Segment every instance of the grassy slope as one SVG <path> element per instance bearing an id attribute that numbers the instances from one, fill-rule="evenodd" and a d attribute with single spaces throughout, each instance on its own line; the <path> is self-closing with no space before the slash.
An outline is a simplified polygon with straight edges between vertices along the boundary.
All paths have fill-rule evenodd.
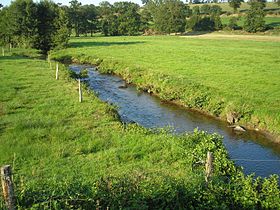
<path id="1" fill-rule="evenodd" d="M 233 12 L 233 10 L 229 5 L 228 3 L 221 3 L 217 4 L 213 3 L 208 5 L 217 5 L 221 7 L 223 11 L 228 12 L 226 11 Z M 266 2 L 266 8 L 264 9 L 271 9 L 269 10 L 273 9 L 272 10 L 278 9 L 279 11 L 280 7 L 278 5 L 272 2 L 268 2 L 267 4 Z M 248 10 L 250 7 L 251 6 L 247 4 L 249 3 L 242 3 L 240 8 L 237 10 L 243 12 L 241 11 Z M 190 5 L 191 8 L 195 6 L 201 6 L 204 4 L 194 4 Z"/>
<path id="2" fill-rule="evenodd" d="M 158 93 L 164 99 L 180 101 L 189 107 L 202 109 L 216 115 L 225 116 L 227 112 L 232 111 L 239 112 L 243 123 L 252 121 L 252 125 L 278 133 L 280 129 L 280 115 L 279 104 L 280 92 L 279 81 L 280 75 L 279 68 L 280 42 L 245 40 L 200 39 L 196 38 L 158 36 L 156 37 L 135 37 L 83 38 L 71 40 L 73 47 L 54 54 L 55 58 L 70 57 L 79 57 L 81 61 L 94 62 L 96 57 L 104 59 L 101 64 L 101 68 L 112 70 L 139 85 Z"/>
<path id="3" fill-rule="evenodd" d="M 14 177 L 16 186 L 17 201 L 21 208 L 28 208 L 41 209 L 45 208 L 60 209 L 76 208 L 91 209 L 96 205 L 104 208 L 108 206 L 116 208 L 134 205 L 138 208 L 144 209 L 148 206 L 164 206 L 189 205 L 195 197 L 195 193 L 204 188 L 203 167 L 193 171 L 191 170 L 192 158 L 192 152 L 200 141 L 208 140 L 218 142 L 216 137 L 211 137 L 204 134 L 197 134 L 190 136 L 175 137 L 164 133 L 154 133 L 133 125 L 125 127 L 117 120 L 111 107 L 102 102 L 92 94 L 84 93 L 84 103 L 78 103 L 77 84 L 74 80 L 69 81 L 66 71 L 60 71 L 60 80 L 54 80 L 55 69 L 49 69 L 47 62 L 39 60 L 7 56 L 9 57 L 0 57 L 0 72 L 1 76 L 0 91 L 1 95 L 0 102 L 0 165 L 11 164 L 15 173 Z M 224 149 L 217 151 L 217 147 L 210 143 L 217 154 L 222 159 L 221 153 Z M 208 149 L 204 144 L 203 160 Z M 3 204 L 0 197 L 0 209 L 3 209 Z M 180 195 L 176 193 L 182 191 Z"/>
<path id="4" fill-rule="evenodd" d="M 265 17 L 266 26 L 267 25 L 273 27 L 280 27 L 280 17 Z M 231 17 L 229 16 L 223 16 L 221 17 L 222 23 L 223 25 L 228 24 Z M 243 16 L 242 15 L 239 19 L 238 23 L 237 24 L 242 27 L 244 24 L 245 17 Z"/>

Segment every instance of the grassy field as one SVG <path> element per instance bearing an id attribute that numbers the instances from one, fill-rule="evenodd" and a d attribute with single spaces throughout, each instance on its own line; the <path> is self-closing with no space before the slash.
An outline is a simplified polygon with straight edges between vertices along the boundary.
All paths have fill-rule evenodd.
<path id="1" fill-rule="evenodd" d="M 102 102 L 94 95 L 84 89 L 84 103 L 78 103 L 77 82 L 69 77 L 69 72 L 60 64 L 59 80 L 54 80 L 55 68 L 50 69 L 47 61 L 17 56 L 0 57 L 0 70 L 2 81 L 0 85 L 1 96 L 0 101 L 0 165 L 11 164 L 13 168 L 13 176 L 15 185 L 16 199 L 18 209 L 116 209 L 123 208 L 127 209 L 198 208 L 224 208 L 235 207 L 240 209 L 253 208 L 257 205 L 279 208 L 279 190 L 276 176 L 268 179 L 254 181 L 250 176 L 246 177 L 236 169 L 228 158 L 219 136 L 211 135 L 201 132 L 179 136 L 173 136 L 163 131 L 153 132 L 135 125 L 124 125 L 118 121 L 114 108 Z M 212 151 L 215 157 L 214 165 L 215 170 L 211 181 L 207 188 L 204 179 L 204 165 L 196 165 L 197 161 L 205 160 L 207 151 Z M 0 195 L 0 209 L 5 209 L 1 194 Z"/>
<path id="2" fill-rule="evenodd" d="M 217 5 L 221 7 L 222 9 L 222 11 L 227 12 L 233 12 L 233 10 L 229 5 L 228 3 L 222 3 L 214 4 L 216 3 L 212 3 L 208 5 Z M 280 7 L 276 4 L 272 2 L 267 2 L 266 5 L 265 9 L 268 10 L 273 11 L 277 10 L 278 12 L 280 9 Z M 244 2 L 243 4 L 242 2 L 240 9 L 239 7 L 238 11 L 243 12 L 249 9 L 250 7 L 250 5 L 249 4 Z M 195 6 L 201 6 L 204 4 L 192 4 L 191 3 L 190 8 L 193 8 Z"/>
<path id="3" fill-rule="evenodd" d="M 83 38 L 71 40 L 72 48 L 60 51 L 52 55 L 55 59 L 95 63 L 99 64 L 99 70 L 107 72 L 114 72 L 121 75 L 130 82 L 134 83 L 143 88 L 157 94 L 164 100 L 176 101 L 188 107 L 202 110 L 225 119 L 226 113 L 235 112 L 238 116 L 241 124 L 246 124 L 254 128 L 266 129 L 278 134 L 280 129 L 280 109 L 279 105 L 280 91 L 280 62 L 280 41 L 255 41 L 254 36 L 250 36 L 248 41 L 242 37 L 228 39 L 208 37 L 209 38 L 185 37 L 157 36 L 155 37 L 133 37 Z"/>
<path id="4" fill-rule="evenodd" d="M 274 27 L 280 27 L 280 17 L 265 17 L 265 22 L 267 26 Z M 229 16 L 223 16 L 221 17 L 222 23 L 223 24 L 225 25 L 228 24 L 231 17 Z M 244 24 L 245 17 L 244 16 L 240 16 L 242 17 L 239 17 L 238 25 L 242 27 Z"/>

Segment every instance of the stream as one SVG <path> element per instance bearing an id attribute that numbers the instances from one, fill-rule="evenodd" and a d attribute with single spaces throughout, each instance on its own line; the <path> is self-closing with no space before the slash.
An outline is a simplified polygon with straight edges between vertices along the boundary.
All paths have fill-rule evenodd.
<path id="1" fill-rule="evenodd" d="M 125 84 L 124 80 L 117 76 L 105 74 L 100 74 L 93 66 L 77 65 L 70 65 L 69 69 L 78 73 L 83 69 L 87 68 L 89 76 L 88 80 L 90 88 L 96 93 L 100 99 L 118 107 L 118 112 L 123 122 L 127 123 L 134 122 L 147 128 L 154 128 L 171 127 L 174 133 L 179 133 L 191 132 L 195 129 L 203 130 L 209 133 L 217 133 L 223 136 L 223 142 L 228 151 L 230 157 L 238 166 L 242 166 L 245 174 L 249 174 L 254 173 L 258 176 L 267 177 L 272 174 L 276 174 L 280 175 L 280 144 L 273 143 L 257 132 L 251 131 L 240 133 L 236 133 L 233 129 L 228 127 L 227 123 L 220 121 L 197 112 L 190 111 L 182 107 L 172 104 L 163 102 L 158 98 L 147 93 L 137 90 L 135 86 L 129 86 L 122 88 Z"/>

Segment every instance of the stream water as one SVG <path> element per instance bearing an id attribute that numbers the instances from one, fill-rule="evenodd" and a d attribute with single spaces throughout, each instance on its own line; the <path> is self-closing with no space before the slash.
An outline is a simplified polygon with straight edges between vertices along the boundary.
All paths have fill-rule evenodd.
<path id="1" fill-rule="evenodd" d="M 70 65 L 69 69 L 78 73 L 86 67 L 89 71 L 89 76 L 88 80 L 90 88 L 104 101 L 116 105 L 122 121 L 129 123 L 134 122 L 145 127 L 150 128 L 172 127 L 175 133 L 191 132 L 196 128 L 212 133 L 217 133 L 223 136 L 223 142 L 229 153 L 231 159 L 235 161 L 236 165 L 243 166 L 245 174 L 255 173 L 258 176 L 266 177 L 272 174 L 276 174 L 280 175 L 280 145 L 272 142 L 256 132 L 251 132 L 237 133 L 225 123 L 220 121 L 196 112 L 189 111 L 181 107 L 171 104 L 162 102 L 161 100 L 145 92 L 139 91 L 133 85 L 126 88 L 122 88 L 125 84 L 124 80 L 117 76 L 105 74 L 101 74 L 93 67 L 81 65 Z"/>

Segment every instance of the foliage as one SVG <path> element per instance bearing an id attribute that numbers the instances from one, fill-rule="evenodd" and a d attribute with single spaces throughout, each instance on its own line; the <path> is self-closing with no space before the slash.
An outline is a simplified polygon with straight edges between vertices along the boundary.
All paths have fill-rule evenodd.
<path id="1" fill-rule="evenodd" d="M 244 2 L 244 0 L 229 0 L 229 6 L 233 8 L 234 12 L 235 13 L 236 13 L 238 8 L 240 8 L 242 2 Z"/>
<path id="2" fill-rule="evenodd" d="M 101 29 L 103 34 L 107 36 L 108 35 L 114 35 L 112 36 L 121 35 L 134 35 L 138 34 L 140 29 L 141 23 L 140 16 L 138 12 L 139 8 L 140 7 L 136 4 L 131 2 L 117 2 L 113 5 L 112 5 L 108 2 L 102 2 L 100 5 L 100 13 L 102 17 L 101 24 Z"/>
<path id="3" fill-rule="evenodd" d="M 17 0 L 13 1 L 9 7 L 5 7 L 1 12 L 1 22 L 0 27 L 1 41 L 3 44 L 7 44 L 11 43 L 13 46 L 32 47 L 42 50 L 44 53 L 51 49 L 58 47 L 65 46 L 68 40 L 68 31 L 66 26 L 67 22 L 67 17 L 63 10 L 54 3 L 50 1 L 42 1 L 38 3 L 35 3 L 31 0 Z"/>
<path id="4" fill-rule="evenodd" d="M 150 1 L 149 4 L 150 9 L 153 19 L 155 25 L 155 29 L 160 32 L 169 34 L 172 33 L 183 32 L 185 31 L 186 21 L 186 17 L 189 16 L 190 12 L 189 7 L 179 0 L 166 0 L 162 1 Z"/>
<path id="5" fill-rule="evenodd" d="M 247 12 L 244 24 L 244 28 L 247 32 L 251 32 L 264 31 L 266 27 L 265 26 L 265 20 L 264 22 L 265 13 L 263 9 L 265 6 L 265 4 L 263 2 L 259 1 L 251 1 L 250 4 L 251 6 L 249 11 Z"/>
<path id="6" fill-rule="evenodd" d="M 76 0 L 73 0 L 69 2 L 70 4 L 70 6 L 68 10 L 68 16 L 70 21 L 71 27 L 71 28 L 73 27 L 75 31 L 75 36 L 79 36 L 81 22 L 84 19 L 81 14 L 81 3 Z"/>
<path id="7" fill-rule="evenodd" d="M 194 31 L 212 31 L 221 29 L 222 27 L 221 18 L 220 20 L 221 8 L 217 5 L 213 5 L 212 7 L 208 6 L 203 6 L 199 8 L 198 6 L 193 8 L 192 15 L 189 20 L 188 23 L 188 28 Z"/>
<path id="8" fill-rule="evenodd" d="M 229 29 L 234 30 L 236 30 L 240 28 L 237 23 L 238 23 L 238 19 L 239 20 L 237 17 L 231 17 L 229 20 L 229 21 L 228 25 Z"/>
<path id="9" fill-rule="evenodd" d="M 200 7 L 200 12 L 203 14 L 209 15 L 210 14 L 211 6 L 207 5 L 209 4 L 205 4 Z"/>

